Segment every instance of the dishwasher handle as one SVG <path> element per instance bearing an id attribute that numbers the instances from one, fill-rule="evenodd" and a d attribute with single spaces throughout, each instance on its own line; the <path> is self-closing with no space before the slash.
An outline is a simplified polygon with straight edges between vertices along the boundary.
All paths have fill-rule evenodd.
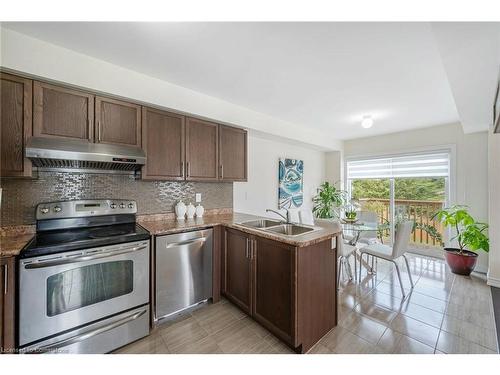
<path id="1" fill-rule="evenodd" d="M 207 239 L 206 237 L 202 237 L 200 238 L 199 238 L 188 240 L 170 243 L 167 244 L 166 248 L 172 248 L 181 246 L 194 244 L 196 243 L 203 244 Z"/>

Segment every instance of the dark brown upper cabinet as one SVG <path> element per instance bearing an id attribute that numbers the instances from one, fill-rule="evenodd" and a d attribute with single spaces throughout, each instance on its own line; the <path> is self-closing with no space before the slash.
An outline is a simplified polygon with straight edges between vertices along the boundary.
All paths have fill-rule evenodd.
<path id="1" fill-rule="evenodd" d="M 53 85 L 41 82 L 35 81 L 33 95 L 34 110 L 33 115 L 33 135 L 35 136 L 87 140 L 93 143 L 94 135 L 94 95 L 81 91 Z"/>
<path id="2" fill-rule="evenodd" d="M 95 103 L 96 132 L 95 141 L 99 143 L 126 145 L 141 147 L 141 106 L 136 104 L 104 97 L 96 96 Z"/>
<path id="3" fill-rule="evenodd" d="M 1 130 L 1 162 L 0 175 L 3 177 L 22 177 L 31 176 L 31 163 L 28 159 L 24 157 L 24 152 L 26 141 L 32 134 L 32 97 L 33 81 L 8 74 L 1 73 L 0 77 L 1 99 L 0 107 L 1 117 L 1 122 L 0 126 Z"/>
<path id="4" fill-rule="evenodd" d="M 185 176 L 185 131 L 184 116 L 146 107 L 142 107 L 142 147 L 147 156 L 146 164 L 142 170 L 142 178 L 156 180 L 184 180 Z"/>
<path id="5" fill-rule="evenodd" d="M 218 130 L 219 126 L 217 124 L 198 119 L 187 117 L 186 120 L 186 180 L 211 181 L 218 181 Z"/>
<path id="6" fill-rule="evenodd" d="M 221 125 L 219 127 L 219 179 L 223 181 L 247 181 L 247 132 L 244 130 L 227 126 Z"/>

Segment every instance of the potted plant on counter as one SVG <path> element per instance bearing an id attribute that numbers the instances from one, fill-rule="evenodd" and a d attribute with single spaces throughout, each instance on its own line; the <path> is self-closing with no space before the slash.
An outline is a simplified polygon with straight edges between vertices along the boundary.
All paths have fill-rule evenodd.
<path id="1" fill-rule="evenodd" d="M 489 249 L 489 240 L 486 233 L 488 226 L 487 224 L 478 222 L 469 214 L 467 206 L 459 205 L 454 206 L 438 211 L 433 217 L 448 227 L 451 227 L 455 234 L 452 240 L 457 240 L 458 248 L 444 247 L 446 260 L 453 273 L 469 276 L 476 264 L 478 255 L 475 251 L 482 250 L 488 253 Z"/>
<path id="2" fill-rule="evenodd" d="M 325 219 L 332 218 L 339 218 L 339 208 L 343 206 L 347 196 L 346 192 L 337 188 L 332 184 L 326 181 L 319 186 L 317 195 L 313 199 L 314 206 L 313 208 L 313 212 L 316 218 L 321 218 Z"/>

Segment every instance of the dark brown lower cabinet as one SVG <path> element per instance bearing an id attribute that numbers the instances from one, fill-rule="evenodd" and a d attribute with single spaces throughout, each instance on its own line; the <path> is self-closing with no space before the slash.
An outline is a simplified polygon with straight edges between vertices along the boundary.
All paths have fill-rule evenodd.
<path id="1" fill-rule="evenodd" d="M 15 257 L 0 257 L 0 338 L 0 354 L 12 354 L 15 347 L 15 264 Z"/>
<path id="2" fill-rule="evenodd" d="M 299 353 L 305 353 L 328 332 L 337 325 L 336 250 L 330 239 L 306 247 L 297 247 L 258 236 L 252 235 L 233 229 L 225 228 L 221 264 L 221 292 L 250 316 Z"/>
<path id="3" fill-rule="evenodd" d="M 250 237 L 245 233 L 233 229 L 225 228 L 224 250 L 223 255 L 224 259 L 223 291 L 227 298 L 240 307 L 246 314 L 251 314 L 251 278 L 252 264 L 250 256 Z"/>
<path id="4" fill-rule="evenodd" d="M 295 307 L 295 278 L 296 254 L 295 247 L 278 242 L 255 236 L 252 240 L 252 248 L 254 284 L 252 306 L 252 315 L 254 319 L 270 330 L 276 335 L 289 344 L 295 347 Z"/>

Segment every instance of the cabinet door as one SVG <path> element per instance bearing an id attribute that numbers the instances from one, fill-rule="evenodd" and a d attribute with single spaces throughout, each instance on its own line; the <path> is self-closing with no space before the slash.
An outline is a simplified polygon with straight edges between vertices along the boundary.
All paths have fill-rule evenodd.
<path id="1" fill-rule="evenodd" d="M 252 314 L 254 318 L 283 340 L 293 345 L 293 339 L 295 335 L 295 264 L 295 247 L 256 236 L 253 241 L 254 283 Z"/>
<path id="2" fill-rule="evenodd" d="M 132 103 L 96 96 L 96 142 L 110 144 L 127 145 L 141 147 L 141 106 Z"/>
<path id="3" fill-rule="evenodd" d="M 32 81 L 27 79 L 3 73 L 0 76 L 1 97 L 0 110 L 1 114 L 0 125 L 1 133 L 0 158 L 1 162 L 0 175 L 3 177 L 10 177 L 31 176 L 31 162 L 24 155 L 25 145 L 27 140 L 32 134 Z"/>
<path id="4" fill-rule="evenodd" d="M 35 81 L 33 99 L 34 104 L 33 125 L 33 130 L 34 136 L 87 140 L 93 143 L 94 99 L 93 95 L 82 91 L 65 88 L 41 82 Z"/>
<path id="5" fill-rule="evenodd" d="M 247 181 L 247 133 L 245 130 L 219 125 L 219 174 L 220 180 L 227 181 Z"/>
<path id="6" fill-rule="evenodd" d="M 0 352 L 15 348 L 15 328 L 16 324 L 15 319 L 15 274 L 15 257 L 9 257 L 7 258 L 0 258 L 0 327 Z"/>
<path id="7" fill-rule="evenodd" d="M 224 279 L 223 283 L 224 293 L 228 298 L 248 314 L 251 314 L 251 270 L 250 247 L 250 239 L 248 235 L 239 231 L 225 228 L 224 265 Z"/>
<path id="8" fill-rule="evenodd" d="M 218 125 L 210 122 L 192 118 L 186 118 L 186 180 L 213 181 L 218 181 Z"/>
<path id="9" fill-rule="evenodd" d="M 184 116 L 166 112 L 150 108 L 143 107 L 142 112 L 142 147 L 146 154 L 147 159 L 146 164 L 142 170 L 142 179 L 167 180 L 184 180 L 184 158 L 185 154 L 184 150 L 185 138 Z"/>

